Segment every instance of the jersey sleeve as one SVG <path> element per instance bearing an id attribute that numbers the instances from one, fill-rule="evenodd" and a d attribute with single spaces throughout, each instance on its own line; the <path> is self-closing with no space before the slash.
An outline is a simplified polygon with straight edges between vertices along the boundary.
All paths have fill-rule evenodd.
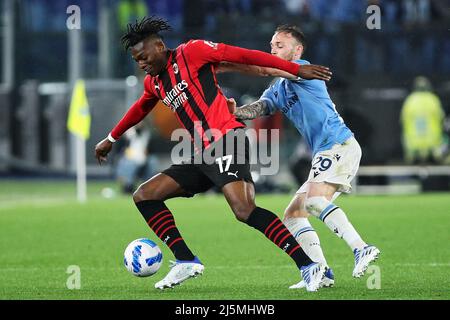
<path id="1" fill-rule="evenodd" d="M 151 89 L 150 81 L 150 77 L 148 75 L 144 80 L 144 91 L 140 98 L 130 107 L 123 117 L 111 131 L 111 136 L 116 140 L 120 138 L 127 130 L 135 125 L 144 119 L 147 114 L 154 108 L 159 99 Z"/>
<path id="2" fill-rule="evenodd" d="M 230 62 L 243 64 L 248 65 L 254 65 L 262 67 L 267 67 L 279 69 L 283 71 L 287 72 L 297 77 L 300 69 L 300 65 L 296 63 L 282 59 L 278 57 L 268 53 L 256 50 L 251 50 L 233 46 L 223 44 L 223 52 L 222 61 L 226 61 Z"/>
<path id="3" fill-rule="evenodd" d="M 192 40 L 185 44 L 184 50 L 190 61 L 198 65 L 209 63 L 217 64 L 223 61 L 249 65 L 255 65 L 263 67 L 267 67 L 276 68 L 287 72 L 297 77 L 301 65 L 277 57 L 268 53 L 256 50 L 251 50 L 229 45 L 222 43 L 216 43 L 204 40 Z"/>
<path id="4" fill-rule="evenodd" d="M 272 85 L 264 91 L 259 100 L 262 100 L 266 102 L 268 107 L 268 114 L 273 114 L 278 109 L 277 106 L 277 100 L 273 91 L 273 85 Z"/>
<path id="5" fill-rule="evenodd" d="M 187 42 L 183 49 L 184 54 L 185 54 L 190 64 L 194 64 L 198 66 L 201 66 L 208 63 L 217 64 L 222 60 L 224 53 L 224 49 L 225 45 L 221 43 L 215 43 L 210 41 L 204 40 L 191 40 Z"/>

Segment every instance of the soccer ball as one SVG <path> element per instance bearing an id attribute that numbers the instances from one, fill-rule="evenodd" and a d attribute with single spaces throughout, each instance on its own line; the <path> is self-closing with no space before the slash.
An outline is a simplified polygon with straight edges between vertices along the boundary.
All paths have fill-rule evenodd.
<path id="1" fill-rule="evenodd" d="M 160 249 L 157 244 L 150 240 L 145 238 L 141 238 L 133 241 L 129 244 L 125 250 L 124 255 L 124 264 L 128 271 L 134 275 L 140 277 L 145 277 L 150 276 L 154 274 L 160 269 L 162 262 L 162 253 Z"/>

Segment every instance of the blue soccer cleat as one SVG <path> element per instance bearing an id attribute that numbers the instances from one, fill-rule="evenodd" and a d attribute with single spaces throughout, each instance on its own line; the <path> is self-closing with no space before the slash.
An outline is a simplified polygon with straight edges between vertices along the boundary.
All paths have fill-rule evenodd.
<path id="1" fill-rule="evenodd" d="M 324 275 L 325 275 L 322 281 L 322 283 L 321 287 L 331 287 L 333 286 L 335 281 L 334 278 L 334 274 L 331 268 L 327 268 Z M 306 286 L 306 284 L 304 280 L 300 281 L 300 282 L 289 287 L 291 289 L 298 289 L 305 288 Z"/>
<path id="2" fill-rule="evenodd" d="M 361 249 L 355 249 L 354 251 L 355 263 L 354 269 L 352 274 L 354 278 L 358 278 L 363 276 L 369 265 L 369 264 L 377 259 L 380 253 L 379 249 L 374 246 L 370 245 L 369 245 Z"/>
<path id="3" fill-rule="evenodd" d="M 301 267 L 301 274 L 307 291 L 312 292 L 316 291 L 324 285 L 323 280 L 325 276 L 325 273 L 328 269 L 324 264 L 315 262 L 307 266 Z"/>

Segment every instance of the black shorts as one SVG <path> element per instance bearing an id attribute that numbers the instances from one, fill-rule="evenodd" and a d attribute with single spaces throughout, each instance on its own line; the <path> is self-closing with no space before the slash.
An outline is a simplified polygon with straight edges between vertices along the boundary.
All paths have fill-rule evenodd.
<path id="1" fill-rule="evenodd" d="M 191 197 L 198 193 L 206 192 L 214 186 L 221 188 L 230 182 L 241 181 L 253 182 L 250 171 L 250 147 L 248 139 L 243 128 L 239 128 L 230 131 L 219 140 L 202 152 L 192 157 L 190 161 L 179 164 L 175 164 L 162 172 L 175 180 L 187 193 L 186 197 Z"/>

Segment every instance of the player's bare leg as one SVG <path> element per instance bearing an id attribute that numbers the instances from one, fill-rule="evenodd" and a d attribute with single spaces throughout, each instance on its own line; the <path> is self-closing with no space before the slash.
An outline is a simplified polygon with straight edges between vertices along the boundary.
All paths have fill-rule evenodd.
<path id="1" fill-rule="evenodd" d="M 226 184 L 222 189 L 223 194 L 224 194 L 226 199 L 237 219 L 242 222 L 246 222 L 248 219 L 251 213 L 256 207 L 254 200 L 255 200 L 255 193 L 253 184 L 243 181 L 239 181 Z"/>
<path id="2" fill-rule="evenodd" d="M 320 288 L 327 267 L 324 264 L 315 262 L 304 252 L 291 233 L 275 214 L 265 209 L 256 206 L 255 201 L 255 193 L 253 184 L 245 181 L 236 181 L 226 184 L 222 189 L 225 197 L 237 219 L 262 232 L 270 240 L 289 255 L 295 262 L 301 271 L 302 276 L 306 283 L 306 287 L 308 291 L 315 291 Z"/>
<path id="3" fill-rule="evenodd" d="M 308 212 L 323 221 L 336 235 L 344 240 L 352 250 L 355 256 L 355 266 L 353 273 L 353 277 L 361 277 L 365 272 L 370 262 L 376 260 L 380 252 L 377 248 L 366 244 L 350 222 L 342 209 L 332 203 L 333 197 L 338 189 L 338 185 L 325 182 L 309 182 L 305 202 L 305 207 Z"/>
<path id="4" fill-rule="evenodd" d="M 159 173 L 154 176 L 140 185 L 133 195 L 133 199 L 135 203 L 142 201 L 149 200 L 159 200 L 164 201 L 170 199 L 170 198 L 187 196 L 187 194 L 183 188 L 172 178 L 162 173 Z"/>
<path id="5" fill-rule="evenodd" d="M 170 211 L 164 203 L 165 200 L 176 197 L 187 196 L 185 190 L 173 179 L 167 175 L 160 173 L 140 185 L 133 195 L 133 200 L 149 226 L 162 241 L 170 248 L 177 260 L 171 267 L 171 269 L 165 278 L 155 284 L 155 287 L 161 289 L 170 288 L 181 283 L 187 279 L 203 273 L 204 267 L 198 258 L 194 256 L 182 237 L 176 226 L 174 217 Z"/>

